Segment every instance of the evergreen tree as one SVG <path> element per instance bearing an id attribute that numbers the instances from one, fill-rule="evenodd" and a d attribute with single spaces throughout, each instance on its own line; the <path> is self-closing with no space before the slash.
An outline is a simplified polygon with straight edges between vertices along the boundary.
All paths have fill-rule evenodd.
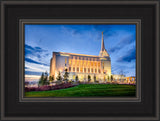
<path id="1" fill-rule="evenodd" d="M 43 80 L 44 84 L 45 85 L 49 85 L 48 75 L 47 70 L 44 74 L 44 82 Z"/>
<path id="2" fill-rule="evenodd" d="M 39 80 L 38 85 L 41 86 L 43 85 L 44 75 L 43 71 L 42 74 Z"/>
<path id="3" fill-rule="evenodd" d="M 43 71 L 42 74 L 39 80 L 38 84 L 39 86 L 48 85 L 49 83 L 48 78 L 48 74 L 46 70 L 45 74 Z"/>
<path id="4" fill-rule="evenodd" d="M 94 75 L 94 82 L 96 82 L 96 75 Z"/>
<path id="5" fill-rule="evenodd" d="M 88 76 L 88 82 L 92 81 L 91 80 L 91 76 L 89 74 Z"/>
<path id="6" fill-rule="evenodd" d="M 76 82 L 78 82 L 78 75 L 76 75 L 76 79 L 75 77 Z"/>
<path id="7" fill-rule="evenodd" d="M 49 77 L 49 81 L 52 82 L 53 82 L 54 78 L 54 75 L 50 76 Z"/>
<path id="8" fill-rule="evenodd" d="M 69 72 L 68 74 L 67 69 L 65 69 L 65 74 L 63 75 L 63 79 L 64 81 L 68 82 Z"/>
<path id="9" fill-rule="evenodd" d="M 62 81 L 62 76 L 61 78 L 60 70 L 58 74 L 58 75 L 56 79 L 58 80 L 56 81 Z"/>
<path id="10" fill-rule="evenodd" d="M 108 75 L 108 82 L 110 78 L 109 77 Z"/>
<path id="11" fill-rule="evenodd" d="M 111 75 L 111 81 L 113 81 L 113 75 Z"/>

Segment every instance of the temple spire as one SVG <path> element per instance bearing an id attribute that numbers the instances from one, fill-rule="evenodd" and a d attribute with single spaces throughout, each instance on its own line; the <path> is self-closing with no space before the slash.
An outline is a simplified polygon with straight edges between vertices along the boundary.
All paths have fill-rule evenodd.
<path id="1" fill-rule="evenodd" d="M 102 31 L 102 38 L 101 47 L 101 51 L 104 51 L 105 49 L 104 43 L 103 34 L 104 31 Z"/>
<path id="2" fill-rule="evenodd" d="M 101 48 L 99 55 L 100 56 L 109 56 L 109 55 L 106 50 L 105 47 L 104 43 L 104 39 L 103 35 L 104 31 L 102 31 L 102 35 Z"/>

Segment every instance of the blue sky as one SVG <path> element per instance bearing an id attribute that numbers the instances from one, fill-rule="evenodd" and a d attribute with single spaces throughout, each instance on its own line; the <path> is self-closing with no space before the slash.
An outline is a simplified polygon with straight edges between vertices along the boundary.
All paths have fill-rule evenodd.
<path id="1" fill-rule="evenodd" d="M 136 25 L 113 25 L 25 25 L 25 80 L 29 81 L 38 80 L 41 73 L 45 71 L 49 72 L 50 59 L 51 59 L 53 51 L 60 52 L 65 52 L 83 54 L 94 55 L 98 55 L 101 47 L 101 40 L 102 36 L 101 32 L 104 31 L 104 39 L 105 47 L 109 54 L 111 58 L 111 66 L 112 74 L 119 74 L 123 72 L 126 76 L 135 76 L 136 66 Z"/>

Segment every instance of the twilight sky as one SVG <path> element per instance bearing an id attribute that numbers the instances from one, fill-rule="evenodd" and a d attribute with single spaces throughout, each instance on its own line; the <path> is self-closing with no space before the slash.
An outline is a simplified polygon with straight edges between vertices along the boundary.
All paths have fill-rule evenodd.
<path id="1" fill-rule="evenodd" d="M 109 54 L 111 58 L 111 66 L 112 74 L 121 74 L 122 72 L 127 76 L 135 76 L 136 66 L 136 25 L 111 25 L 106 25 L 25 25 L 25 81 L 38 81 L 42 72 L 49 72 L 50 60 L 52 56 L 52 51 L 61 52 L 65 52 L 82 54 L 95 55 L 99 55 L 101 47 L 101 40 L 102 36 L 101 32 L 104 31 L 104 39 L 105 47 Z"/>

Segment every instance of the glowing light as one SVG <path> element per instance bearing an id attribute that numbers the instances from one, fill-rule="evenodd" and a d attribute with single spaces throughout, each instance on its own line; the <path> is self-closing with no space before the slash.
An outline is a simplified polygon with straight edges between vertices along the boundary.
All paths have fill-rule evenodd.
<path id="1" fill-rule="evenodd" d="M 100 60 L 108 60 L 105 58 L 100 58 Z"/>
<path id="2" fill-rule="evenodd" d="M 62 56 L 70 56 L 67 54 L 59 54 Z"/>

